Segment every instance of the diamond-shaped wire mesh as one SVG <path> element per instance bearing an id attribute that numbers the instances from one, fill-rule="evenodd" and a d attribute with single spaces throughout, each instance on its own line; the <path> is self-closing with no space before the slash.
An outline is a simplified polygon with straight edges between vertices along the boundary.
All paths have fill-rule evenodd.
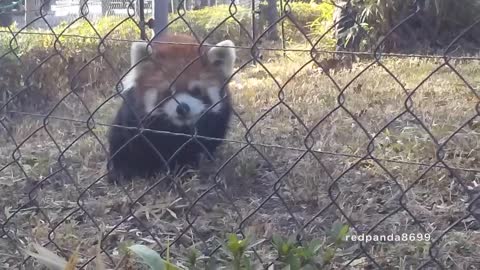
<path id="1" fill-rule="evenodd" d="M 372 30 L 349 11 L 347 17 L 323 22 L 318 16 L 301 21 L 302 12 L 294 10 L 299 3 L 286 0 L 276 1 L 278 12 L 273 23 L 265 25 L 261 15 L 270 10 L 258 1 L 171 1 L 168 31 L 187 33 L 196 37 L 201 44 L 231 39 L 235 42 L 238 58 L 229 82 L 234 114 L 229 133 L 213 161 L 202 161 L 200 168 L 161 175 L 154 179 L 137 179 L 124 185 L 115 185 L 107 181 L 107 130 L 123 96 L 120 82 L 129 70 L 129 50 L 132 41 L 139 39 L 142 25 L 137 12 L 142 8 L 147 19 L 151 14 L 151 1 L 144 1 L 144 7 L 133 1 L 94 2 L 89 0 L 76 3 L 68 20 L 55 18 L 50 11 L 72 6 L 61 2 L 38 2 L 37 14 L 26 23 L 0 28 L 1 153 L 0 164 L 0 216 L 0 264 L 7 269 L 37 269 L 32 258 L 24 255 L 23 250 L 36 241 L 66 258 L 79 247 L 81 269 L 93 269 L 98 246 L 106 264 L 112 269 L 120 263 L 123 246 L 133 243 L 145 244 L 165 255 L 168 246 L 173 260 L 184 258 L 192 246 L 209 256 L 219 254 L 226 232 L 254 236 L 259 243 L 250 250 L 252 259 L 268 268 L 278 257 L 269 241 L 274 234 L 295 236 L 300 244 L 313 238 L 323 239 L 336 221 L 350 225 L 349 235 L 400 236 L 400 241 L 346 241 L 331 263 L 332 269 L 409 268 L 442 269 L 479 269 L 480 190 L 477 186 L 480 135 L 479 131 L 478 56 L 457 56 L 460 41 L 480 27 L 480 20 L 451 35 L 441 54 L 384 53 L 404 42 L 398 33 L 424 16 L 424 1 L 416 1 L 406 15 L 384 30 L 380 40 L 370 40 Z M 345 5 L 323 2 L 322 12 L 347 10 Z M 207 2 L 216 7 L 194 10 L 199 2 Z M 355 30 L 356 35 L 345 34 L 345 26 Z M 199 143 L 199 137 L 177 133 Z M 363 41 L 372 47 L 359 51 Z M 145 128 L 139 126 L 139 137 L 144 137 Z M 312 29 L 323 29 L 320 33 L 312 34 Z M 428 234 L 430 239 L 418 240 Z"/>

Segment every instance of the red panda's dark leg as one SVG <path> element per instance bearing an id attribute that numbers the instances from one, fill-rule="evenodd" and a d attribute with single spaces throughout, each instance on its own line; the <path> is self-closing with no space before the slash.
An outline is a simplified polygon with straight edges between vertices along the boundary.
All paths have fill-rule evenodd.
<path id="1" fill-rule="evenodd" d="M 116 182 L 124 180 L 130 180 L 134 175 L 134 170 L 132 168 L 131 160 L 135 158 L 133 153 L 129 152 L 129 145 L 126 145 L 132 137 L 127 130 L 120 128 L 112 127 L 109 134 L 109 177 L 110 181 Z M 122 123 L 116 122 L 116 124 L 121 125 Z"/>
<path id="2" fill-rule="evenodd" d="M 132 92 L 129 92 L 125 97 L 128 103 L 123 102 L 113 122 L 113 126 L 110 128 L 108 136 L 109 144 L 109 154 L 110 172 L 111 180 L 115 181 L 115 179 L 128 180 L 136 176 L 147 176 L 150 172 L 147 161 L 151 161 L 148 149 L 140 136 L 136 136 L 139 134 L 139 130 L 135 129 L 129 129 L 137 127 L 139 122 L 138 117 L 130 107 L 133 103 Z"/>
<path id="3" fill-rule="evenodd" d="M 210 112 L 206 114 L 199 121 L 197 126 L 199 131 L 199 135 L 207 137 L 215 138 L 220 139 L 224 139 L 228 130 L 228 125 L 230 121 L 231 115 L 231 108 L 229 103 L 225 101 L 224 107 L 220 112 L 216 113 Z M 205 153 L 208 159 L 211 159 L 210 156 L 214 157 L 216 150 L 223 142 L 222 140 L 199 139 L 209 153 Z M 201 152 L 205 152 L 205 149 L 199 145 Z"/>

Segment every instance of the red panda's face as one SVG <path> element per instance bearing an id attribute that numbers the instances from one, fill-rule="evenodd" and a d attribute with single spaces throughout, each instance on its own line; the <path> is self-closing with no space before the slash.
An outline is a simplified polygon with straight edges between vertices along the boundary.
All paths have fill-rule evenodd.
<path id="1" fill-rule="evenodd" d="M 132 69 L 127 77 L 127 84 L 134 87 L 137 97 L 142 103 L 146 114 L 154 115 L 164 115 L 174 124 L 178 126 L 193 125 L 207 109 L 214 113 L 219 113 L 224 105 L 220 102 L 226 93 L 222 89 L 232 73 L 235 57 L 234 44 L 229 40 L 218 43 L 215 47 L 204 46 L 199 49 L 198 45 L 173 44 L 176 43 L 197 43 L 193 38 L 182 36 L 168 36 L 159 42 L 168 42 L 168 44 L 162 43 L 153 43 L 147 49 L 147 43 L 134 43 L 131 52 L 131 59 L 132 65 L 139 64 Z"/>

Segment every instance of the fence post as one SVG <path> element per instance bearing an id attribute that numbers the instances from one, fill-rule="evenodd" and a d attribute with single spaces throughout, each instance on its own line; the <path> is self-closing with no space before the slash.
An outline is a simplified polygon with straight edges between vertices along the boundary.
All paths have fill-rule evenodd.
<path id="1" fill-rule="evenodd" d="M 135 14 L 136 16 L 140 16 L 141 9 L 143 9 L 144 3 L 144 1 L 136 0 L 134 2 L 134 6 Z"/>
<path id="2" fill-rule="evenodd" d="M 152 0 L 153 2 L 154 29 L 155 35 L 157 37 L 167 32 L 167 29 L 163 29 L 168 23 L 168 16 L 169 0 Z"/>
<path id="3" fill-rule="evenodd" d="M 281 21 L 281 27 L 282 43 L 282 47 L 283 55 L 286 56 L 286 44 L 285 31 L 285 27 L 284 23 L 285 21 L 283 18 Z M 284 9 L 283 0 L 280 0 L 280 17 L 283 17 L 284 13 Z"/>
<path id="4" fill-rule="evenodd" d="M 147 40 L 147 38 L 145 28 L 145 16 L 144 9 L 145 5 L 144 0 L 136 0 L 136 5 L 135 10 L 136 16 L 138 12 L 139 19 L 140 31 L 140 38 L 143 40 Z"/>
<path id="5" fill-rule="evenodd" d="M 78 12 L 79 17 L 83 16 L 82 13 L 82 6 L 89 0 L 79 0 L 79 12 L 78 10 L 79 14 Z"/>
<path id="6" fill-rule="evenodd" d="M 101 6 L 102 12 L 102 16 L 107 16 L 109 12 L 109 4 L 108 0 L 101 0 Z"/>
<path id="7" fill-rule="evenodd" d="M 252 18 L 251 16 L 252 32 L 252 44 L 256 41 L 257 37 L 257 30 L 256 17 L 257 15 L 256 4 L 255 0 L 251 0 L 251 12 Z M 253 48 L 254 59 L 252 60 L 252 64 L 255 65 L 256 65 L 257 61 L 257 56 L 258 58 L 259 54 L 258 48 L 255 43 L 255 45 Z"/>
<path id="8" fill-rule="evenodd" d="M 25 24 L 29 24 L 30 23 L 39 15 L 39 11 L 42 3 L 41 2 L 40 0 L 25 0 Z"/>

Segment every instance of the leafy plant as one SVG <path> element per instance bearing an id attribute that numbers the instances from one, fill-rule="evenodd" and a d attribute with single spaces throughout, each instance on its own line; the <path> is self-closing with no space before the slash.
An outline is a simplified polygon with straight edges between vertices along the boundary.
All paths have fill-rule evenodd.
<path id="1" fill-rule="evenodd" d="M 339 223 L 335 223 L 330 233 L 325 241 L 314 239 L 303 245 L 290 238 L 286 238 L 279 236 L 273 236 L 272 240 L 272 244 L 278 255 L 278 259 L 276 264 L 291 270 L 302 269 L 317 269 L 326 265 L 330 264 L 336 255 L 335 250 L 339 248 L 349 230 L 347 225 L 343 225 Z M 225 259 L 209 257 L 205 264 L 201 267 L 201 257 L 199 252 L 191 247 L 185 256 L 179 260 L 186 262 L 188 270 L 205 269 L 222 269 L 245 270 L 256 269 L 261 266 L 256 264 L 250 255 L 248 251 L 264 241 L 254 242 L 251 236 L 241 240 L 236 234 L 228 234 L 222 250 L 224 251 Z M 167 244 L 166 260 L 164 259 L 155 251 L 144 245 L 134 244 L 126 247 L 124 259 L 116 269 L 133 269 L 128 258 L 134 255 L 142 260 L 140 261 L 152 270 L 177 270 L 184 269 L 173 264 L 170 259 L 170 254 L 169 245 Z M 33 246 L 37 252 L 25 250 L 25 253 L 35 258 L 38 262 L 52 270 L 74 270 L 78 259 L 78 250 L 74 252 L 68 261 L 62 258 L 45 248 L 35 243 Z M 106 269 L 101 258 L 101 250 L 99 245 L 97 251 L 96 270 L 102 270 Z"/>
<path id="2" fill-rule="evenodd" d="M 336 41 L 333 35 L 333 29 L 329 30 L 332 27 L 333 19 L 334 6 L 332 4 L 325 2 L 321 4 L 309 4 L 314 5 L 315 9 L 320 15 L 315 18 L 312 18 L 313 20 L 305 22 L 309 29 L 309 35 L 313 40 L 313 42 L 317 42 L 318 39 L 322 38 L 320 42 L 320 48 L 333 49 L 335 46 Z M 302 5 L 299 4 L 294 5 L 299 7 L 298 8 Z M 331 31 L 328 34 L 327 31 Z M 298 17 L 302 17 L 301 15 Z"/>
<path id="3" fill-rule="evenodd" d="M 347 234 L 349 229 L 348 225 L 343 225 L 339 223 L 335 223 L 326 242 L 323 242 L 317 239 L 314 239 L 308 242 L 304 245 L 302 245 L 291 238 L 284 238 L 280 236 L 274 236 L 272 239 L 272 243 L 279 256 L 279 260 L 281 267 L 287 267 L 291 270 L 308 269 L 318 269 L 331 263 L 335 256 L 335 251 L 343 242 Z"/>
<path id="4" fill-rule="evenodd" d="M 238 239 L 237 234 L 230 234 L 228 237 L 228 241 L 226 245 L 227 249 L 231 255 L 231 259 L 232 269 L 236 270 L 247 269 L 251 269 L 250 259 L 245 255 L 245 251 L 249 248 L 249 241 L 246 239 Z"/>
<path id="5" fill-rule="evenodd" d="M 250 31 L 251 27 L 249 9 L 238 5 L 235 7 L 231 7 L 228 5 L 221 5 L 213 7 L 208 7 L 197 10 L 187 11 L 184 15 L 182 10 L 169 15 L 169 21 L 172 22 L 169 26 L 169 31 L 180 33 L 185 33 L 192 34 L 192 32 L 200 39 L 208 38 L 209 41 L 219 41 L 227 38 L 233 40 L 237 45 L 247 44 L 249 41 L 247 33 L 244 31 Z"/>
<path id="6" fill-rule="evenodd" d="M 160 255 L 155 251 L 143 245 L 133 245 L 129 247 L 129 250 L 142 259 L 143 262 L 152 270 L 179 270 L 181 269 L 169 262 L 169 253 L 167 249 L 167 260 L 162 259 Z"/>
<path id="7" fill-rule="evenodd" d="M 187 263 L 188 269 L 193 270 L 195 270 L 200 269 L 198 261 L 199 261 L 201 254 L 194 248 L 189 248 L 187 255 Z"/>
<path id="8" fill-rule="evenodd" d="M 203 39 L 208 36 L 212 40 L 218 40 L 227 38 L 232 39 L 237 45 L 247 45 L 251 44 L 246 31 L 251 35 L 252 23 L 251 10 L 242 6 L 238 5 L 230 7 L 229 5 L 220 5 L 213 7 L 208 7 L 198 10 L 188 11 L 183 15 L 182 10 L 170 15 L 170 21 L 174 21 L 168 28 L 174 32 L 189 33 L 194 32 L 198 37 Z M 289 4 L 290 10 L 289 17 L 297 23 L 307 34 L 320 35 L 324 33 L 327 28 L 328 23 L 332 22 L 334 6 L 329 3 L 312 4 L 308 3 L 295 2 Z M 284 19 L 285 38 L 292 41 L 303 41 L 303 36 L 298 30 L 296 25 L 290 19 Z M 269 25 L 266 25 L 265 14 L 260 14 L 257 24 L 258 24 L 257 36 L 261 34 Z M 277 10 L 282 10 L 284 9 L 277 4 Z M 280 21 L 276 27 L 280 27 L 281 23 Z"/>
<path id="9" fill-rule="evenodd" d="M 333 35 L 326 34 L 327 30 L 331 27 L 333 20 L 334 5 L 328 2 L 323 2 L 318 4 L 314 3 L 293 2 L 288 4 L 287 9 L 289 12 L 288 18 L 284 20 L 284 33 L 285 37 L 288 41 L 295 42 L 303 41 L 304 37 L 296 25 L 300 26 L 302 31 L 316 42 L 318 38 L 323 37 L 321 41 L 320 40 L 321 47 L 329 48 L 333 48 L 335 41 L 334 43 Z M 282 10 L 282 15 L 285 11 L 285 7 L 278 6 L 278 10 Z"/>
<path id="10" fill-rule="evenodd" d="M 113 92 L 111 85 L 116 85 L 122 73 L 128 66 L 128 50 L 130 43 L 122 40 L 135 40 L 139 38 L 140 28 L 134 20 L 115 17 L 103 17 L 93 22 L 81 19 L 70 25 L 65 23 L 52 28 L 59 40 L 48 31 L 43 35 L 25 35 L 21 32 L 13 38 L 8 29 L 0 27 L 0 55 L 4 55 L 0 60 L 3 72 L 0 76 L 0 96 L 3 101 L 7 100 L 26 86 L 24 80 L 28 77 L 28 89 L 8 104 L 12 110 L 37 111 L 48 107 L 48 103 L 57 100 L 72 90 L 91 89 L 96 90 L 95 85 Z M 231 39 L 238 45 L 251 45 L 246 32 L 251 30 L 251 10 L 241 6 L 220 5 L 197 10 L 170 14 L 171 25 L 169 31 L 181 33 L 194 33 L 201 39 L 208 37 L 208 42 L 217 42 L 223 39 Z M 305 26 L 307 31 L 321 34 L 332 15 L 332 4 L 323 4 L 291 3 L 292 17 L 301 25 Z M 293 23 L 285 21 L 286 39 L 297 40 L 303 38 Z M 19 30 L 14 24 L 11 29 L 14 33 Z M 152 37 L 152 32 L 147 30 L 148 38 Z M 115 73 L 110 69 L 115 66 Z M 108 95 L 114 92 L 102 93 Z"/>
<path id="11" fill-rule="evenodd" d="M 395 27 L 400 23 L 402 23 L 395 32 L 390 34 L 389 39 L 385 42 L 389 49 L 414 47 L 419 42 L 428 46 L 436 44 L 448 43 L 465 29 L 476 22 L 480 17 L 480 2 L 467 0 L 426 0 L 420 13 L 404 22 L 401 22 L 417 10 L 416 1 L 412 0 L 367 0 L 365 1 L 352 1 L 353 8 L 356 12 L 356 20 L 369 34 L 369 39 L 375 42 L 384 37 Z M 478 28 L 474 29 L 465 35 L 466 40 L 479 44 L 480 42 L 476 37 L 480 32 Z"/>

